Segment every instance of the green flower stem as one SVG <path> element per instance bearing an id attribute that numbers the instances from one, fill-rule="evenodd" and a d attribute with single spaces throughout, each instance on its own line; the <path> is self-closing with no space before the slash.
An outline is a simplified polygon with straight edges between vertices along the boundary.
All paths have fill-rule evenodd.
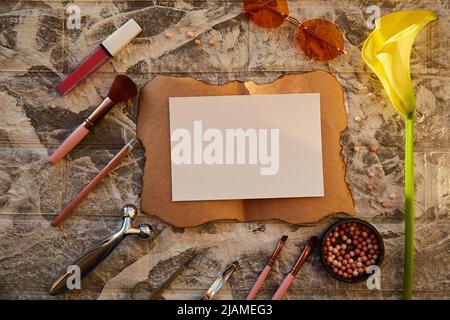
<path id="1" fill-rule="evenodd" d="M 413 271 L 414 249 L 414 115 L 412 114 L 406 118 L 406 132 L 405 155 L 405 224 L 404 247 L 404 270 L 403 293 L 403 299 L 408 300 L 412 299 Z"/>

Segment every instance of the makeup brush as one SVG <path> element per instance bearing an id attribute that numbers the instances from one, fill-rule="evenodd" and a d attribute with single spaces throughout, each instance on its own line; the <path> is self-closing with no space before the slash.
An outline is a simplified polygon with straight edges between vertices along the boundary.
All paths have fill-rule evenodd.
<path id="1" fill-rule="evenodd" d="M 254 300 L 255 297 L 261 286 L 265 280 L 272 267 L 274 263 L 277 259 L 279 255 L 287 240 L 288 236 L 284 235 L 278 243 L 278 244 L 267 264 L 264 268 L 248 295 L 246 299 L 247 300 Z"/>
<path id="2" fill-rule="evenodd" d="M 113 106 L 119 103 L 124 102 L 137 95 L 137 88 L 134 82 L 128 77 L 124 75 L 118 75 L 115 79 L 109 91 L 107 96 L 103 101 L 79 127 L 72 132 L 69 136 L 54 152 L 50 157 L 48 162 L 55 164 L 58 162 L 80 142 L 90 131 L 107 113 Z"/>
<path id="3" fill-rule="evenodd" d="M 295 277 L 302 266 L 312 252 L 316 246 L 318 239 L 315 235 L 308 240 L 306 245 L 302 251 L 298 259 L 294 265 L 289 273 L 283 281 L 272 298 L 272 300 L 281 300 L 284 295 L 292 283 Z"/>

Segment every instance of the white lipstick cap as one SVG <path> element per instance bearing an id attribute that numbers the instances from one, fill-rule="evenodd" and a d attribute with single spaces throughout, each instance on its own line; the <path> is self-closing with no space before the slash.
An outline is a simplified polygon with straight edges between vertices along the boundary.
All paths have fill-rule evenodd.
<path id="1" fill-rule="evenodd" d="M 142 30 L 135 20 L 131 19 L 128 21 L 113 33 L 102 42 L 102 46 L 108 51 L 111 56 L 115 55 L 132 40 L 139 34 Z"/>

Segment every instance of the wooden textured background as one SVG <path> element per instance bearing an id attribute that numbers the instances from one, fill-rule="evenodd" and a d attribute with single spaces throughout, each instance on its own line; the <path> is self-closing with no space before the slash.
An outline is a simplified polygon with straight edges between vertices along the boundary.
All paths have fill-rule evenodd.
<path id="1" fill-rule="evenodd" d="M 382 290 L 368 290 L 363 284 L 351 285 L 336 282 L 323 271 L 317 254 L 305 265 L 287 295 L 287 299 L 336 299 L 399 298 L 402 280 L 403 224 L 403 121 L 394 111 L 375 76 L 368 71 L 360 56 L 360 47 L 370 31 L 366 25 L 369 5 L 378 4 L 382 14 L 404 9 L 426 8 L 437 12 L 441 19 L 426 27 L 417 39 L 412 58 L 412 75 L 418 103 L 415 163 L 416 178 L 416 249 L 415 298 L 450 299 L 450 194 L 450 108 L 450 69 L 449 64 L 450 6 L 447 0 L 367 1 L 363 0 L 289 1 L 291 14 L 299 19 L 324 18 L 333 21 L 344 31 L 348 55 L 327 63 L 316 63 L 306 58 L 293 44 L 293 27 L 286 24 L 275 30 L 261 30 L 247 20 L 239 0 L 73 1 L 0 1 L 0 299 L 50 298 L 48 289 L 56 276 L 81 253 L 118 228 L 121 222 L 118 213 L 123 204 L 129 202 L 138 204 L 144 158 L 140 147 L 84 201 L 72 217 L 59 228 L 50 227 L 50 220 L 109 160 L 134 134 L 138 99 L 117 106 L 97 128 L 61 163 L 51 167 L 46 161 L 48 155 L 102 99 L 116 73 L 128 73 L 141 87 L 156 74 L 188 75 L 212 83 L 224 83 L 231 80 L 249 80 L 268 82 L 284 74 L 320 70 L 330 71 L 344 86 L 350 126 L 341 137 L 347 170 L 347 178 L 355 203 L 357 216 L 373 223 L 385 238 L 386 256 L 382 271 Z M 132 289 L 143 280 L 156 287 L 197 249 L 200 254 L 166 293 L 166 298 L 198 298 L 221 269 L 231 261 L 240 259 L 240 267 L 217 297 L 240 299 L 245 297 L 281 235 L 288 234 L 290 238 L 261 292 L 262 299 L 270 297 L 302 248 L 303 241 L 313 234 L 320 234 L 336 217 L 306 225 L 291 225 L 279 222 L 265 223 L 244 223 L 220 222 L 189 229 L 174 228 L 148 216 L 141 216 L 138 222 L 149 222 L 160 232 L 155 241 L 147 242 L 129 238 L 82 283 L 83 290 L 69 293 L 57 299 L 130 298 Z M 107 64 L 67 97 L 59 97 L 54 89 L 58 79 L 74 67 L 115 28 L 131 17 L 138 20 L 144 31 L 112 61 Z M 66 24 L 66 7 L 76 3 L 81 13 L 80 29 L 69 29 Z M 204 44 L 198 47 L 184 34 L 191 30 Z M 217 46 L 211 47 L 208 43 L 211 38 L 217 39 Z M 372 192 L 366 192 L 369 182 L 376 186 Z M 379 148 L 377 153 L 370 152 L 371 145 Z M 172 40 L 165 37 L 166 31 L 173 34 Z"/>

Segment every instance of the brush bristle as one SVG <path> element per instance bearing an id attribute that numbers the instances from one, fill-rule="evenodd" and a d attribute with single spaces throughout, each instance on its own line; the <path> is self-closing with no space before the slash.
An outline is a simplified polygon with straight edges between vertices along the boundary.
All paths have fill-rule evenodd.
<path id="1" fill-rule="evenodd" d="M 124 75 L 118 75 L 115 79 L 108 93 L 108 96 L 115 104 L 129 100 L 137 95 L 137 88 L 134 82 L 128 77 Z"/>
<path id="2" fill-rule="evenodd" d="M 308 242 L 308 244 L 311 248 L 315 248 L 316 245 L 318 241 L 318 238 L 315 236 L 314 236 L 310 238 Z"/>

